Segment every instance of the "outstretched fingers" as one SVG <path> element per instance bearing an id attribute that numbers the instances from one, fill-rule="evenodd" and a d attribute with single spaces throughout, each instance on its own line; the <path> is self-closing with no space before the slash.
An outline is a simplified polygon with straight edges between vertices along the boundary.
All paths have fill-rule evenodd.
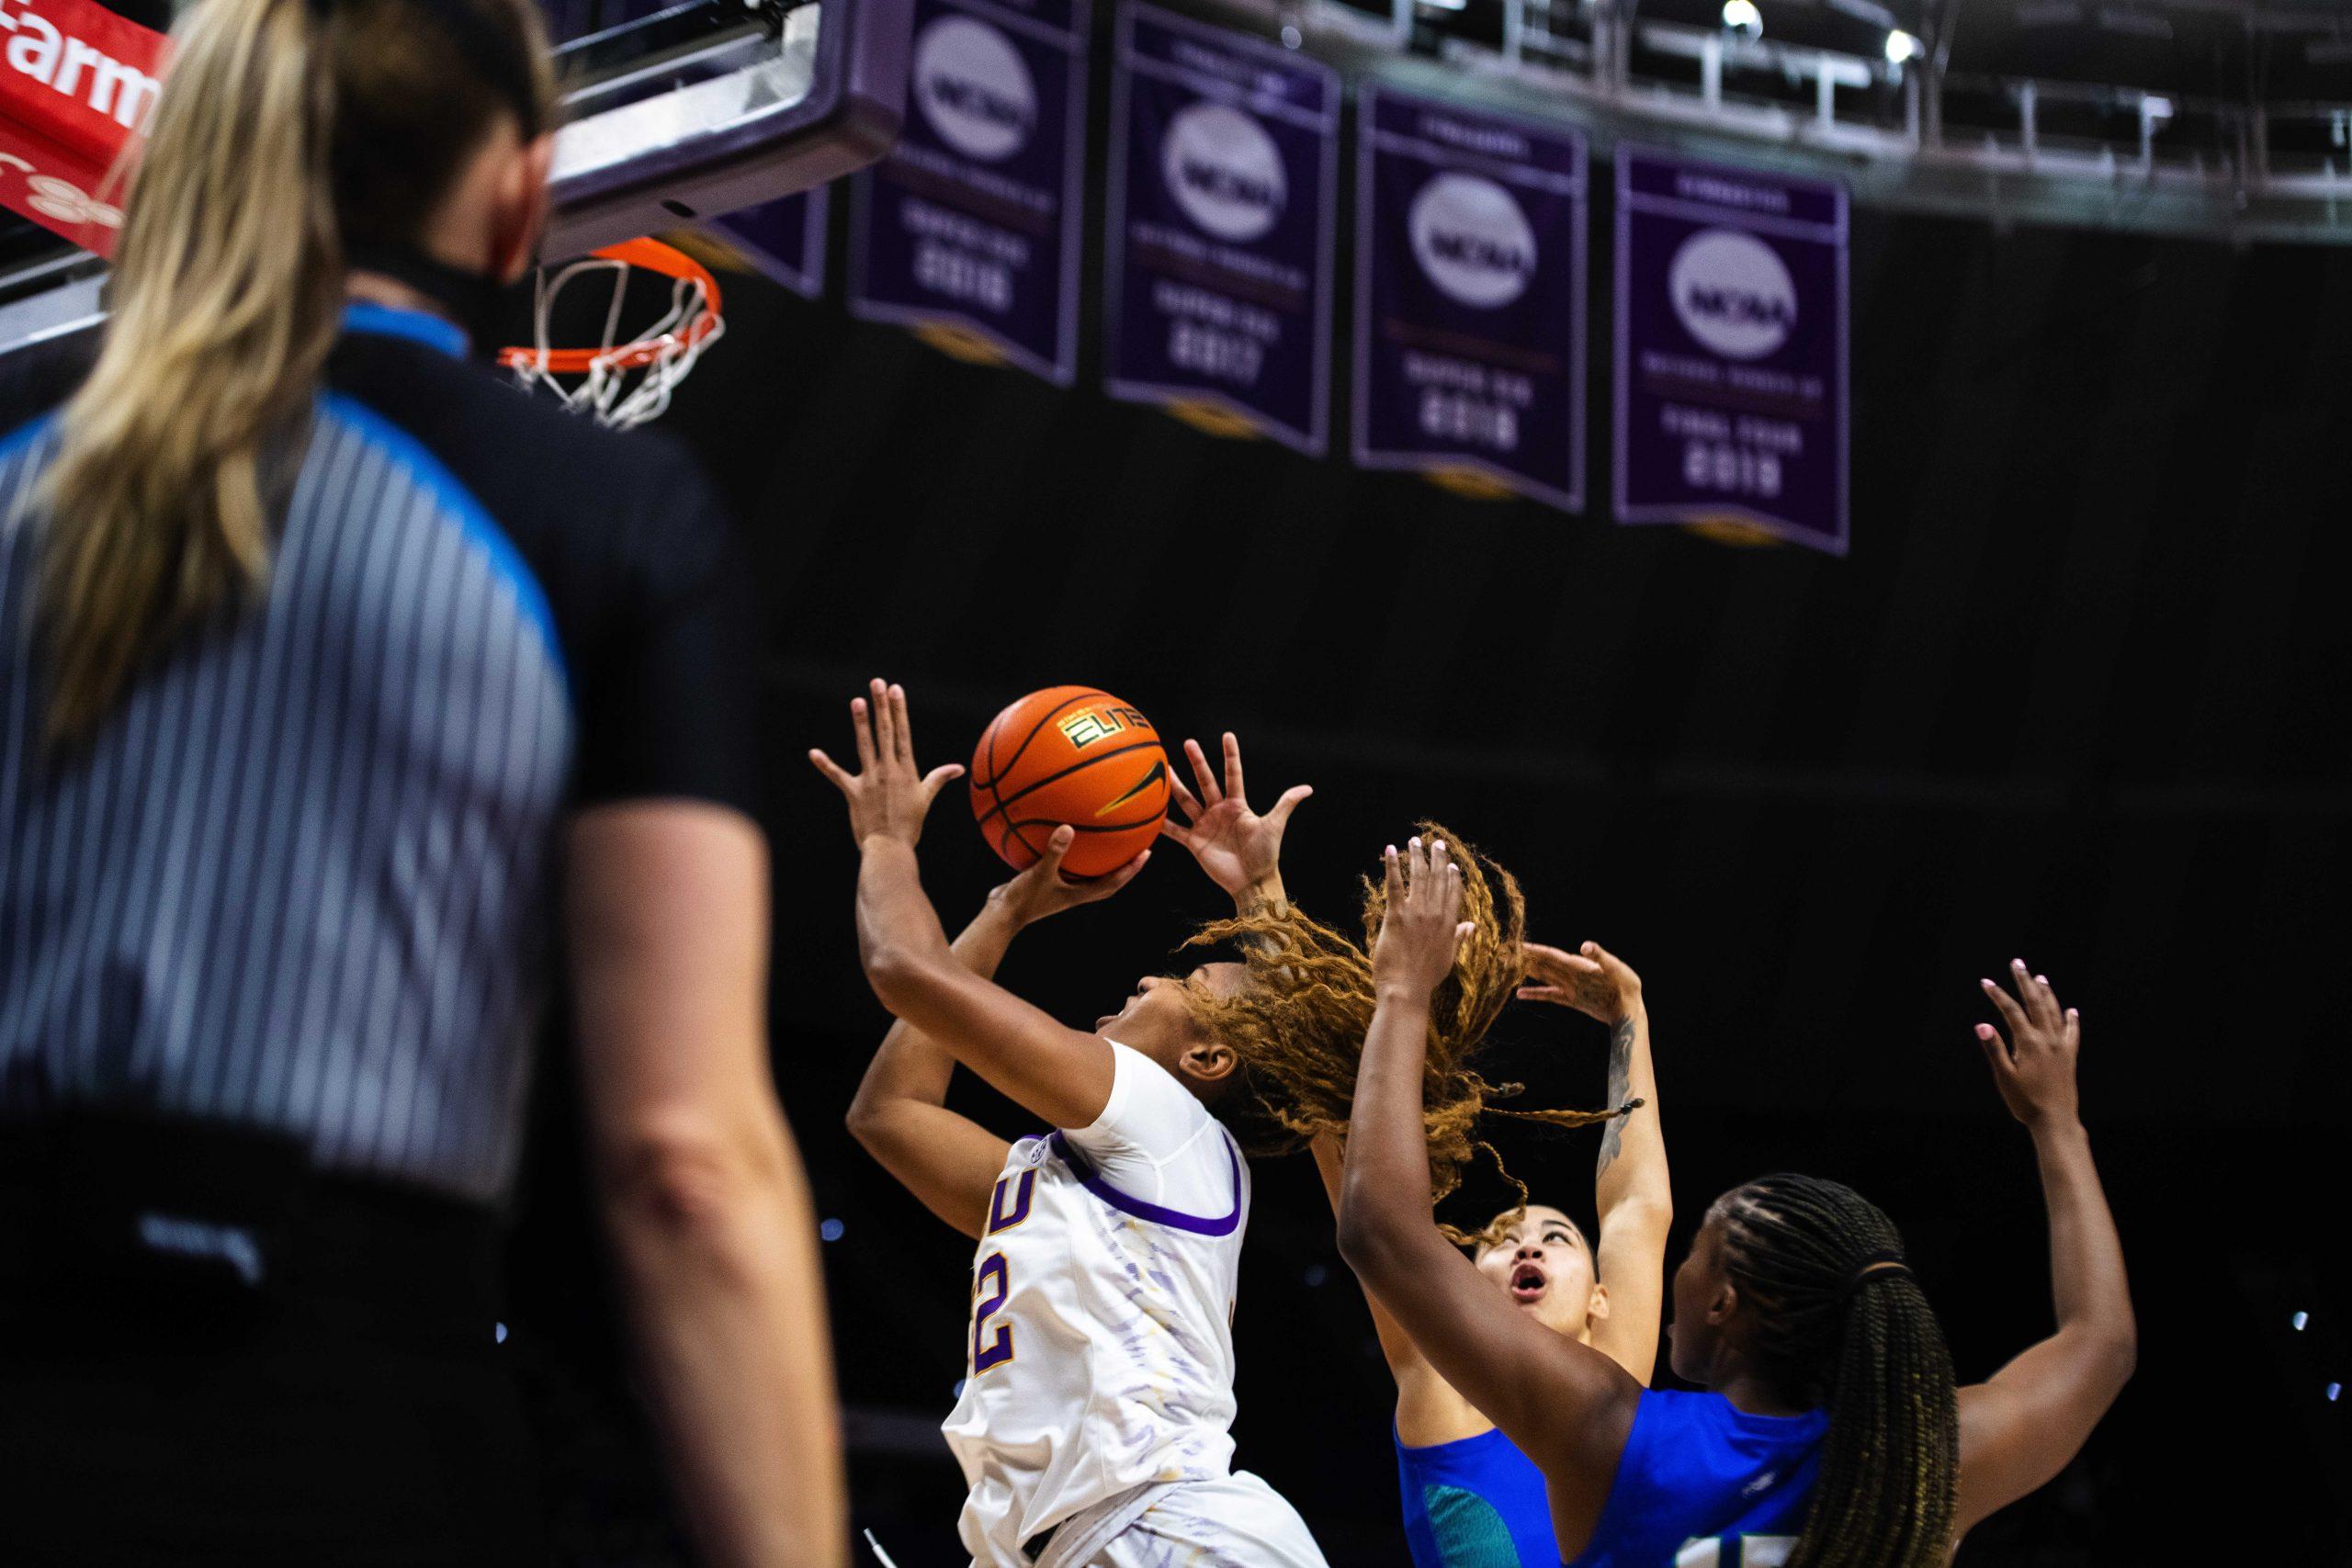
<path id="1" fill-rule="evenodd" d="M 874 749 L 877 758 L 884 761 L 895 760 L 899 754 L 892 698 L 888 682 L 877 677 L 869 682 L 868 705 L 872 715 Z"/>
<path id="2" fill-rule="evenodd" d="M 1587 951 L 1573 953 L 1547 944 L 1523 942 L 1522 951 L 1530 975 L 1547 970 L 1579 976 L 1599 976 L 1604 967 L 1591 953 L 1599 952 L 1596 944 L 1588 942 L 1583 945 Z"/>
<path id="3" fill-rule="evenodd" d="M 1426 901 L 1424 907 L 1452 918 L 1460 908 L 1462 891 L 1459 866 L 1453 863 L 1444 840 L 1425 841 L 1418 837 L 1413 840 L 1415 848 L 1414 888 Z"/>
<path id="4" fill-rule="evenodd" d="M 1997 1080 L 2005 1081 L 2015 1074 L 2015 1063 L 2008 1047 L 1998 1030 L 1990 1024 L 1981 1022 L 1974 1026 L 1974 1034 L 1979 1046 Z"/>
<path id="5" fill-rule="evenodd" d="M 1188 824 L 1197 824 L 1206 810 L 1197 796 L 1185 784 L 1174 770 L 1170 770 L 1168 776 L 1173 800 L 1184 814 Z M 1172 816 L 1163 821 L 1173 823 Z"/>
<path id="6" fill-rule="evenodd" d="M 951 783 L 964 774 L 967 771 L 962 764 L 943 764 L 925 775 L 922 781 L 923 797 L 926 807 L 935 801 L 938 794 Z"/>
<path id="7" fill-rule="evenodd" d="M 1212 770 L 1204 750 L 1196 740 L 1189 739 L 1184 743 L 1185 753 L 1197 784 L 1198 795 L 1193 807 L 1193 815 L 1197 818 L 1201 807 L 1215 807 L 1226 797 L 1216 774 Z M 1180 781 L 1176 787 L 1182 788 Z"/>
<path id="8" fill-rule="evenodd" d="M 2050 994 L 2046 980 L 2034 975 L 2022 958 L 2014 958 L 2011 964 L 2011 981 L 2017 997 L 2028 1018 L 2033 1024 L 2045 1029 L 2054 1027 L 2057 1021 L 2053 997 Z"/>
<path id="9" fill-rule="evenodd" d="M 910 720 L 905 690 L 902 685 L 893 683 L 888 688 L 890 714 L 897 754 L 911 767 L 914 759 Z"/>
<path id="10" fill-rule="evenodd" d="M 2013 1038 L 2030 1027 L 2030 1021 L 2022 1005 L 1990 978 L 1980 979 L 1980 985 L 2001 1015 Z"/>
<path id="11" fill-rule="evenodd" d="M 1447 915 L 1458 919 L 1457 942 L 1466 940 L 1475 929 L 1475 922 L 1458 920 L 1464 896 L 1461 866 L 1452 859 L 1445 843 L 1441 840 L 1435 845 L 1434 864 L 1438 884 L 1435 890 Z"/>
<path id="12" fill-rule="evenodd" d="M 853 776 L 837 763 L 821 749 L 812 748 L 808 754 L 809 761 L 825 778 L 838 789 L 847 791 L 853 784 Z"/>
<path id="13" fill-rule="evenodd" d="M 1280 796 L 1267 815 L 1268 821 L 1278 829 L 1285 827 L 1291 815 L 1297 806 L 1313 795 L 1313 786 L 1302 784 L 1289 788 Z"/>
<path id="14" fill-rule="evenodd" d="M 873 728 L 872 711 L 866 696 L 852 698 L 850 705 L 854 739 L 854 744 L 860 773 L 870 772 L 875 763 L 876 754 Z M 873 683 L 876 689 L 881 685 L 878 681 Z"/>

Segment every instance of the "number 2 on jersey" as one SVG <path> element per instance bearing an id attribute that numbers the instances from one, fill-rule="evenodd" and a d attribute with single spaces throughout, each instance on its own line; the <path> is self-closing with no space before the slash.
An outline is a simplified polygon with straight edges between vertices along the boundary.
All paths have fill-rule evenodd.
<path id="1" fill-rule="evenodd" d="M 1012 1325 L 1004 1324 L 989 1333 L 989 1319 L 1005 1306 L 1010 1295 L 1009 1266 L 1003 1253 L 992 1253 L 977 1266 L 974 1280 L 975 1313 L 972 1332 L 972 1372 L 974 1376 L 1014 1359 Z M 1023 1170 L 1017 1179 L 999 1179 L 991 1194 L 986 1235 L 1012 1228 L 1028 1218 L 1035 1177 L 1035 1170 Z M 992 1276 L 994 1292 L 983 1295 Z"/>
<path id="2" fill-rule="evenodd" d="M 993 1253 L 980 1262 L 975 1273 L 976 1307 L 972 1333 L 972 1371 L 975 1376 L 1014 1359 L 1012 1326 L 1009 1324 L 997 1326 L 991 1336 L 989 1320 L 1006 1304 L 1010 1293 L 1009 1267 L 1002 1253 Z M 992 1293 L 981 1295 L 992 1275 L 995 1282 Z"/>

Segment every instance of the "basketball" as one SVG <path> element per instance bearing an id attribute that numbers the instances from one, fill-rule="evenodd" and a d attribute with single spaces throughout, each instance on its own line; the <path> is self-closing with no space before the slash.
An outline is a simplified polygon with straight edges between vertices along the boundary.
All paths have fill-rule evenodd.
<path id="1" fill-rule="evenodd" d="M 1001 711 L 980 736 L 969 772 L 973 814 L 991 848 L 1016 871 L 1028 868 L 1041 856 L 1055 828 L 1068 823 L 1078 834 L 1061 866 L 1065 874 L 1080 880 L 1111 874 L 1153 842 L 1166 814 L 1170 798 L 1168 766 L 1157 729 L 1140 711 L 1098 688 L 1072 685 L 1048 688 L 1023 697 Z"/>

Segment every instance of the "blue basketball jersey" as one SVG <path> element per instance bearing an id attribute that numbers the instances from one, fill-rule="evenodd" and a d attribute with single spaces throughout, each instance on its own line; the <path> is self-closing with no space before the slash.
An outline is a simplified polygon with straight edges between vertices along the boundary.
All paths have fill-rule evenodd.
<path id="1" fill-rule="evenodd" d="M 1407 1446 L 1391 1427 L 1396 1450 L 1406 1533 L 1414 1568 L 1552 1568 L 1559 1560 L 1544 1481 L 1538 1468 L 1498 1428 L 1464 1439 L 1422 1447 Z"/>
<path id="2" fill-rule="evenodd" d="M 1746 1414 L 1715 1393 L 1649 1390 L 1643 1393 L 1607 1503 L 1588 1548 L 1566 1568 L 1780 1568 L 1802 1528 L 1818 1468 L 1820 1442 L 1829 1425 L 1826 1409 L 1784 1417 Z"/>

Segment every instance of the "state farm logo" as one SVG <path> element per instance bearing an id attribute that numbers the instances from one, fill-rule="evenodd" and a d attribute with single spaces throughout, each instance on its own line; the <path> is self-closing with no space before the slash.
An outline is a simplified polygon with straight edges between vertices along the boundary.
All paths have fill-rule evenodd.
<path id="1" fill-rule="evenodd" d="M 925 28 L 917 43 L 913 72 L 914 94 L 932 127 L 949 146 L 976 161 L 993 162 L 1008 157 L 1028 143 L 1039 112 L 1034 81 L 1020 54 L 997 29 L 969 17 L 946 16 Z"/>
<path id="2" fill-rule="evenodd" d="M 19 0 L 0 0 L 0 31 L 9 34 L 5 51 L 6 69 L 28 78 L 96 118 L 109 118 L 125 130 L 138 129 L 160 92 L 159 77 L 140 67 L 154 63 L 164 45 L 162 37 L 90 4 L 61 7 L 63 26 L 27 8 Z M 146 57 L 130 62 L 116 57 L 109 49 Z"/>
<path id="3" fill-rule="evenodd" d="M 1441 290 L 1461 303 L 1480 310 L 1496 310 L 1521 297 L 1532 279 L 1538 260 L 1535 236 L 1519 203 L 1506 188 L 1489 178 L 1460 173 L 1442 173 L 1429 181 L 1413 199 L 1408 215 L 1409 242 L 1423 271 Z"/>
<path id="4" fill-rule="evenodd" d="M 1247 243 L 1261 238 L 1274 227 L 1287 205 L 1287 183 L 1279 150 L 1261 124 L 1246 112 L 1224 104 L 1203 102 L 1187 107 L 1173 117 L 1162 142 L 1162 176 L 1188 217 L 1206 232 L 1231 243 Z"/>
<path id="5" fill-rule="evenodd" d="M 1707 230 L 1686 239 L 1669 266 L 1668 286 L 1674 308 L 1684 327 L 1704 346 L 1730 359 L 1756 359 L 1774 352 L 1787 342 L 1798 320 L 1798 304 L 1792 277 L 1776 252 L 1751 234 L 1727 230 Z"/>
<path id="6" fill-rule="evenodd" d="M 12 153 L 0 153 L 0 168 L 23 173 L 28 192 L 24 204 L 41 216 L 70 226 L 98 226 L 119 230 L 124 219 L 120 208 L 95 197 L 72 181 L 37 171 L 32 163 Z"/>

